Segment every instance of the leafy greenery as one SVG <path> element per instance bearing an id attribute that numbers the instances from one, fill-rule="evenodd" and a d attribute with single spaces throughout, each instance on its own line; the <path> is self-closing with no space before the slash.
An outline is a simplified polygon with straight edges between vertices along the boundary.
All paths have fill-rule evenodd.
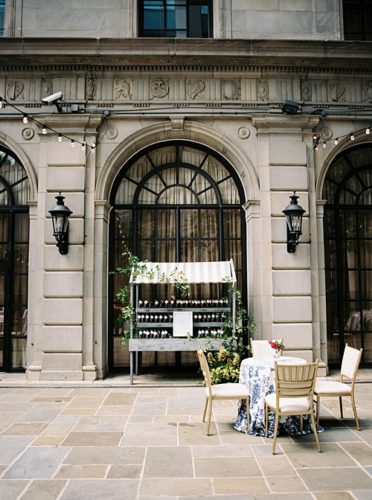
<path id="1" fill-rule="evenodd" d="M 186 296 L 189 292 L 189 285 L 183 272 L 176 267 L 168 274 L 160 272 L 159 266 L 152 267 L 148 261 L 142 261 L 128 250 L 125 250 L 122 255 L 127 262 L 126 265 L 117 268 L 115 272 L 128 276 L 128 282 L 131 275 L 134 281 L 140 276 L 145 276 L 150 282 L 156 277 L 159 282 L 165 284 L 172 284 L 179 292 L 182 296 Z M 124 285 L 116 295 L 121 307 L 118 322 L 124 326 L 121 340 L 124 345 L 128 343 L 130 336 L 130 328 L 131 324 L 135 325 L 136 319 L 135 311 L 130 300 L 130 289 L 129 285 Z"/>
<path id="2" fill-rule="evenodd" d="M 235 289 L 236 299 L 236 327 L 234 332 L 233 325 L 233 319 L 231 313 L 228 317 L 223 326 L 223 342 L 221 348 L 216 352 L 206 350 L 208 363 L 210 368 L 211 379 L 213 384 L 229 382 L 239 382 L 240 361 L 248 356 L 249 350 L 248 342 L 250 335 L 255 329 L 255 322 L 249 315 L 243 305 L 241 293 Z M 229 288 L 229 292 L 230 300 L 234 290 L 233 283 Z"/>

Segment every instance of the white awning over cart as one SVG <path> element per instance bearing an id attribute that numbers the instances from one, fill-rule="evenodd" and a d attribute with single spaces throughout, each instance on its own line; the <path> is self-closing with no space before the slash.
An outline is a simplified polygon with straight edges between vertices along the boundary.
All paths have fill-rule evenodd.
<path id="1" fill-rule="evenodd" d="M 130 283 L 135 284 L 142 284 L 173 283 L 177 282 L 194 283 L 236 283 L 236 276 L 233 261 L 202 262 L 159 263 L 149 262 L 140 262 L 138 266 L 141 270 L 143 265 L 143 273 L 131 275 Z"/>

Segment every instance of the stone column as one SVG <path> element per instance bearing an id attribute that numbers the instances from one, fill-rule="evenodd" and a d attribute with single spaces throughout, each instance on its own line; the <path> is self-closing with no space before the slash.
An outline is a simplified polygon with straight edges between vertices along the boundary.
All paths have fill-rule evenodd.
<path id="1" fill-rule="evenodd" d="M 96 378 L 96 371 L 93 359 L 93 267 L 94 188 L 95 162 L 90 156 L 90 148 L 84 151 L 78 143 L 73 148 L 69 140 L 58 141 L 55 133 L 48 130 L 47 134 L 40 134 L 40 156 L 37 217 L 40 234 L 39 242 L 34 245 L 38 254 L 32 258 L 40 264 L 38 287 L 34 292 L 40 302 L 33 332 L 34 359 L 29 369 L 29 378 L 36 380 L 79 380 Z M 42 122 L 76 141 L 86 142 L 87 129 L 95 132 L 101 118 L 75 115 L 62 116 L 56 117 L 44 116 Z M 69 246 L 67 255 L 61 255 L 56 247 L 49 210 L 55 205 L 55 197 L 60 190 L 65 198 L 65 203 L 72 211 L 69 226 Z"/>
<path id="2" fill-rule="evenodd" d="M 308 191 L 309 187 L 306 148 L 303 136 L 312 126 L 311 118 L 304 116 L 273 115 L 254 118 L 253 123 L 257 127 L 258 147 L 258 161 L 261 195 L 261 228 L 262 244 L 261 248 L 262 274 L 262 309 L 263 323 L 262 338 L 282 338 L 289 354 L 300 356 L 310 361 L 313 357 L 313 319 L 309 219 Z M 282 211 L 290 202 L 289 197 L 295 190 L 300 197 L 298 202 L 306 211 L 303 221 L 303 232 L 295 253 L 288 253 L 286 239 L 286 222 Z"/>

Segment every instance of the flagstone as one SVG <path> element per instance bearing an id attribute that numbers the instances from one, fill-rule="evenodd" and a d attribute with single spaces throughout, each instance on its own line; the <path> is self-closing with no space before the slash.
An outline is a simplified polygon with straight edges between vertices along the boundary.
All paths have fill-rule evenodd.
<path id="1" fill-rule="evenodd" d="M 16 499 L 26 487 L 29 481 L 23 480 L 19 480 L 15 481 L 13 480 L 9 480 L 1 479 L 0 496 L 0 500 L 5 500 Z"/>
<path id="2" fill-rule="evenodd" d="M 142 464 L 145 456 L 146 449 L 143 447 L 97 447 L 92 446 L 90 447 L 84 447 L 74 446 L 65 458 L 63 462 L 65 464 L 79 465 L 80 464 Z"/>
<path id="3" fill-rule="evenodd" d="M 67 486 L 58 500 L 76 500 L 82 498 L 92 500 L 101 500 L 105 498 L 112 500 L 132 500 L 137 497 L 138 484 L 138 480 L 121 479 L 108 479 L 104 480 L 90 479 L 73 479 L 68 482 Z M 82 497 L 82 492 L 84 492 L 84 496 Z"/>
<path id="4" fill-rule="evenodd" d="M 32 479 L 30 478 L 44 479 L 51 478 L 60 464 L 63 460 L 68 450 L 64 448 L 46 447 L 31 447 L 26 449 L 24 453 L 11 465 L 4 475 L 4 479 Z"/>
<path id="5" fill-rule="evenodd" d="M 156 497 L 163 495 L 167 495 L 182 496 L 182 498 L 186 495 L 197 495 L 199 499 L 205 495 L 211 495 L 213 491 L 211 482 L 209 479 L 181 478 L 178 477 L 173 479 L 169 478 L 164 478 L 158 479 L 154 478 L 150 479 L 146 478 L 141 482 L 140 495 L 146 496 L 149 495 Z"/>
<path id="6" fill-rule="evenodd" d="M 334 468 L 330 467 L 325 468 L 311 468 L 297 469 L 298 474 L 302 477 L 308 487 L 312 491 L 341 491 L 362 490 L 367 489 L 372 490 L 372 478 L 359 468 L 357 467 L 338 467 L 336 473 Z"/>
<path id="7" fill-rule="evenodd" d="M 254 476 L 258 477 L 263 475 L 258 467 L 255 458 L 246 458 L 243 460 L 239 457 L 232 457 L 227 460 L 224 458 L 214 458 L 210 457 L 208 458 L 195 458 L 194 462 L 195 464 L 195 471 L 196 477 L 245 477 Z"/>
<path id="8" fill-rule="evenodd" d="M 122 435 L 120 432 L 71 432 L 65 439 L 62 443 L 62 446 L 111 446 L 118 445 L 121 439 Z"/>
<path id="9" fill-rule="evenodd" d="M 24 449 L 31 443 L 35 436 L 6 436 L 2 435 L 4 436 L 0 436 L 0 464 L 11 464 Z"/>
<path id="10" fill-rule="evenodd" d="M 144 472 L 144 477 L 159 477 L 163 478 L 176 477 L 193 477 L 193 469 L 191 451 L 191 447 L 149 447 L 146 456 Z"/>
<path id="11" fill-rule="evenodd" d="M 239 494 L 244 494 L 248 495 L 266 492 L 269 491 L 264 479 L 265 478 L 253 477 L 234 477 L 229 478 L 213 478 L 213 482 L 215 494 L 224 495 Z"/>
<path id="12" fill-rule="evenodd" d="M 98 465 L 96 464 L 89 464 L 85 465 L 61 465 L 55 476 L 55 477 L 60 479 L 77 478 L 104 478 L 106 474 L 108 466 L 103 464 Z"/>
<path id="13" fill-rule="evenodd" d="M 66 481 L 53 479 L 54 480 L 42 480 L 34 479 L 30 484 L 21 498 L 23 500 L 52 500 L 57 498 L 65 486 Z"/>

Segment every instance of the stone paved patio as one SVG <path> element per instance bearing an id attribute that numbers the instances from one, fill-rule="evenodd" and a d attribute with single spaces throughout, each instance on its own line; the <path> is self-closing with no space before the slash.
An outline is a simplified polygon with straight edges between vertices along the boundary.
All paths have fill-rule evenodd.
<path id="1" fill-rule="evenodd" d="M 295 439 L 285 436 L 279 438 L 276 457 L 271 454 L 271 439 L 249 436 L 232 430 L 237 408 L 235 402 L 217 402 L 213 408 L 216 424 L 212 426 L 213 435 L 206 436 L 206 425 L 200 422 L 205 390 L 194 380 L 164 385 L 155 378 L 140 377 L 132 387 L 121 377 L 92 384 L 66 384 L 51 388 L 46 384 L 27 384 L 21 376 L 0 375 L 0 500 L 37 500 L 58 499 L 62 500 L 127 499 L 192 499 L 196 498 L 251 499 L 361 499 L 372 499 L 372 387 L 368 372 L 362 372 L 357 388 L 357 401 L 362 431 L 356 431 L 350 405 L 345 401 L 345 421 L 338 420 L 338 400 L 322 399 L 322 423 L 327 430 L 320 437 L 323 453 L 317 453 L 313 435 Z"/>

